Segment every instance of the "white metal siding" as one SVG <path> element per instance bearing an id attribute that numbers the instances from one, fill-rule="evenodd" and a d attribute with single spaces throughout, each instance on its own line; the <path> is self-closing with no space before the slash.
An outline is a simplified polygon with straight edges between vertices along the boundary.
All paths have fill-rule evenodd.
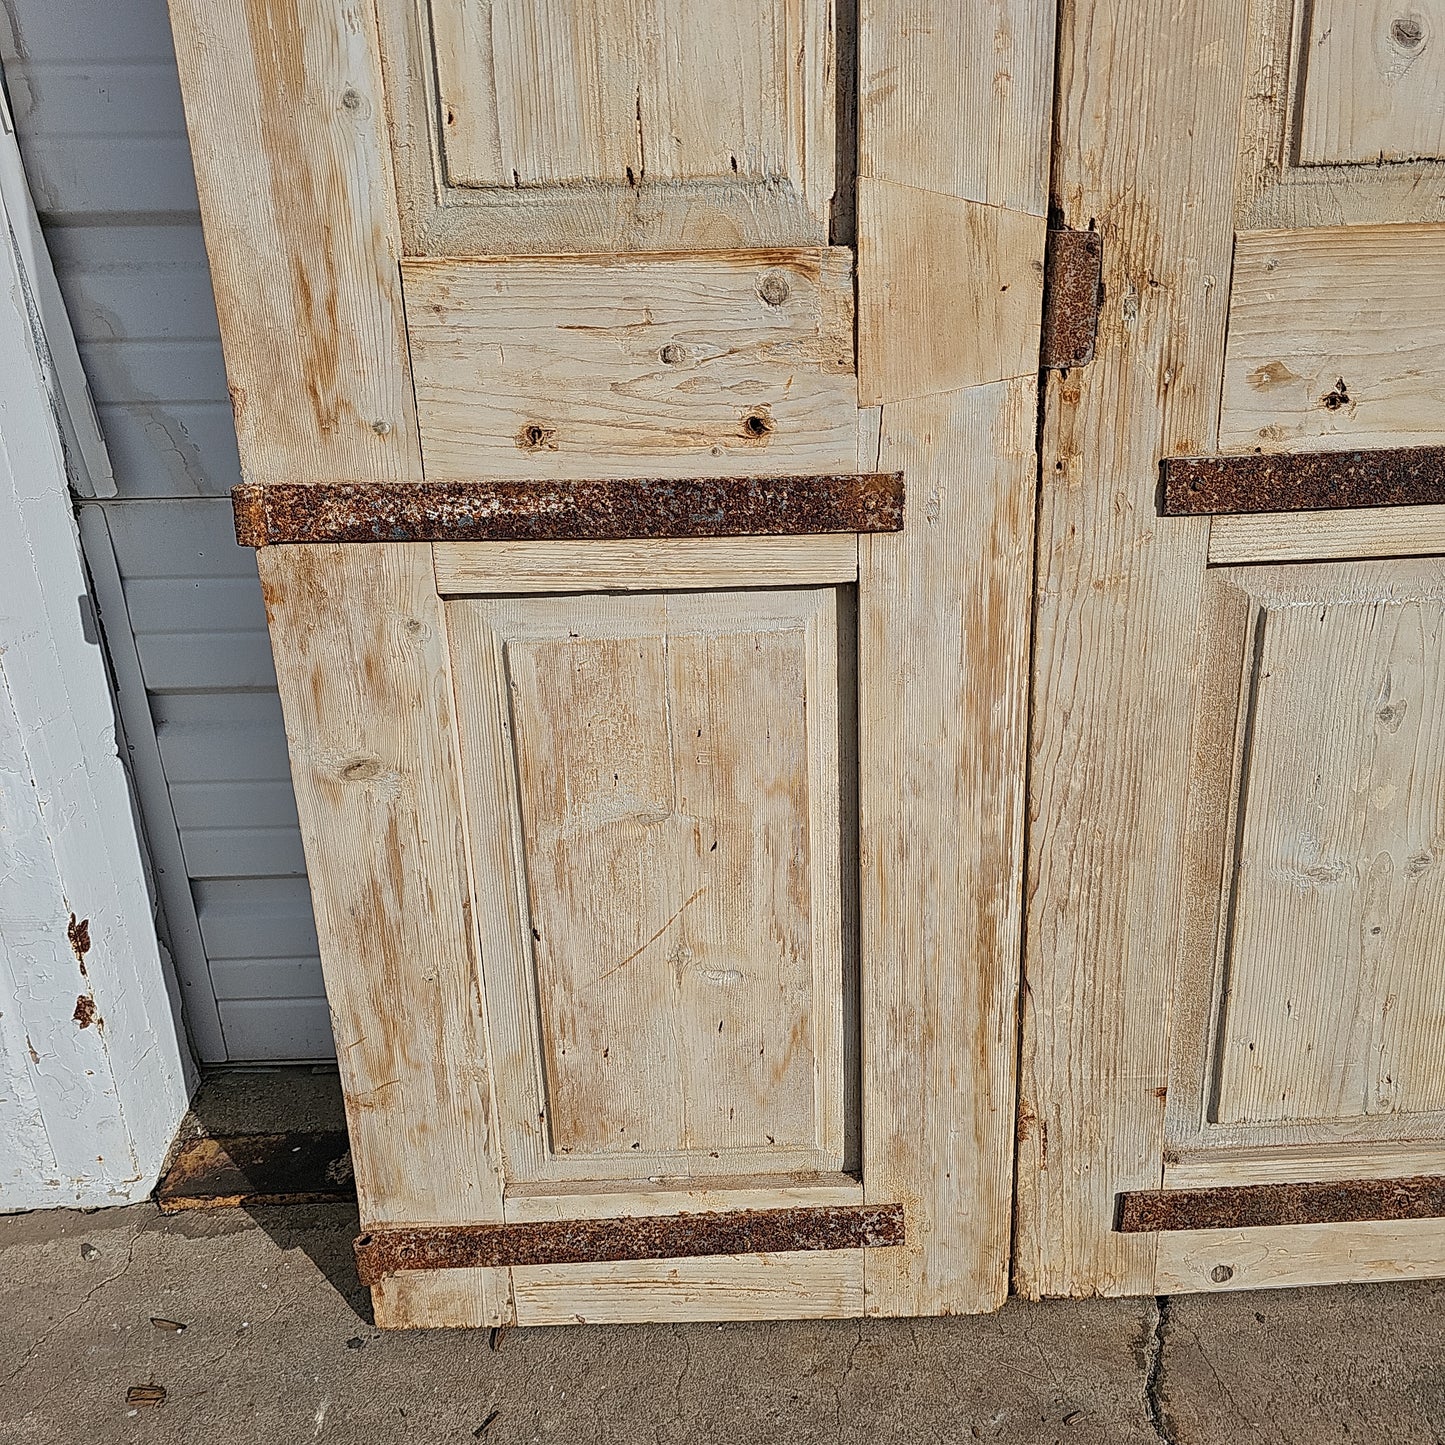
<path id="1" fill-rule="evenodd" d="M 118 498 L 85 504 L 105 510 L 169 796 L 143 798 L 150 829 L 176 828 L 205 951 L 204 978 L 185 981 L 213 992 L 222 1037 L 201 1050 L 210 1062 L 326 1057 L 333 1052 L 254 556 L 234 545 L 227 494 L 239 477 L 237 452 L 164 0 L 0 0 L 0 51 L 31 183 L 115 467 Z"/>

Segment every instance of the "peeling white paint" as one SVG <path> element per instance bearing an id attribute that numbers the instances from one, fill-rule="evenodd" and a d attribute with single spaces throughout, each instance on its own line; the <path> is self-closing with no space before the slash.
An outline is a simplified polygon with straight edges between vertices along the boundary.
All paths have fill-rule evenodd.
<path id="1" fill-rule="evenodd" d="M 190 1074 L 145 879 L 143 854 L 72 512 L 50 358 L 43 359 L 32 330 L 34 287 L 23 272 L 38 228 L 15 178 L 21 174 L 13 136 L 0 112 L 0 619 L 0 1210 L 127 1203 L 148 1194 L 187 1103 Z M 70 465 L 86 465 L 72 438 Z"/>

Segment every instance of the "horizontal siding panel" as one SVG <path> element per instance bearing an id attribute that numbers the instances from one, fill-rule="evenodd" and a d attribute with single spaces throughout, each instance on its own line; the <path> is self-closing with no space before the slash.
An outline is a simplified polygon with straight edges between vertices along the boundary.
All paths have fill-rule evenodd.
<path id="1" fill-rule="evenodd" d="M 212 961 L 211 974 L 218 1002 L 249 1000 L 275 1001 L 284 999 L 310 1001 L 324 998 L 324 988 L 319 956 L 300 958 L 218 959 Z"/>
<path id="2" fill-rule="evenodd" d="M 259 1062 L 275 1062 L 312 1059 L 333 1056 L 335 1051 L 328 1008 L 324 998 L 309 999 L 224 1001 L 219 1005 L 222 1025 L 231 1057 Z"/>
<path id="3" fill-rule="evenodd" d="M 8 63 L 13 55 L 34 62 L 114 61 L 128 62 L 173 59 L 174 52 L 165 4 L 158 0 L 10 0 L 5 7 L 11 17 L 15 47 L 6 46 L 4 57 Z"/>
<path id="4" fill-rule="evenodd" d="M 125 588 L 127 605 L 135 633 L 252 632 L 267 630 L 264 602 L 257 578 L 191 577 L 129 580 Z"/>
<path id="5" fill-rule="evenodd" d="M 193 827 L 181 829 L 181 842 L 188 873 L 194 879 L 284 875 L 304 876 L 305 864 L 299 831 L 295 828 Z"/>
<path id="6" fill-rule="evenodd" d="M 319 952 L 309 889 L 304 877 L 198 880 L 194 889 L 201 929 L 208 954 L 215 960 L 312 956 Z"/>
<path id="7" fill-rule="evenodd" d="M 251 780 L 230 782 L 171 783 L 170 794 L 178 826 L 183 830 L 213 826 L 217 819 L 224 819 L 227 827 L 299 829 L 293 789 L 289 779 L 264 782 Z"/>
<path id="8" fill-rule="evenodd" d="M 198 213 L 198 201 L 190 153 L 185 136 L 80 137 L 35 135 L 23 149 L 36 209 L 46 223 L 63 223 L 83 218 L 92 224 L 95 217 L 140 218 L 160 216 L 192 217 Z"/>
<path id="9" fill-rule="evenodd" d="M 212 404 L 227 395 L 225 371 L 219 338 L 212 340 L 92 340 L 81 345 L 80 350 L 94 400 L 98 407 L 163 399 L 167 405 Z"/>
<path id="10" fill-rule="evenodd" d="M 225 495 L 242 479 L 233 419 L 228 399 L 197 403 L 139 402 L 97 407 L 120 496 L 127 499 L 164 498 L 183 499 Z"/>
<path id="11" fill-rule="evenodd" d="M 30 60 L 8 67 L 16 120 L 24 129 L 53 136 L 185 136 L 185 123 L 177 72 L 172 55 L 117 64 L 107 58 Z"/>
<path id="12" fill-rule="evenodd" d="M 150 692 L 192 690 L 274 690 L 277 686 L 268 635 L 264 632 L 216 632 L 137 634 L 136 644 L 146 685 Z"/>
<path id="13" fill-rule="evenodd" d="M 248 577 L 259 587 L 254 551 L 236 544 L 230 501 L 194 499 L 187 500 L 107 504 L 107 517 L 122 577 L 128 582 L 141 578 Z"/>
<path id="14" fill-rule="evenodd" d="M 151 697 L 151 707 L 156 723 L 158 744 L 170 784 L 197 782 L 279 780 L 291 777 L 279 699 L 274 691 L 249 694 L 174 694 Z"/>
<path id="15" fill-rule="evenodd" d="M 219 332 L 202 233 L 197 225 L 52 228 L 47 240 L 75 333 L 80 342 L 116 340 L 217 340 Z M 225 400 L 224 391 L 212 399 Z"/>

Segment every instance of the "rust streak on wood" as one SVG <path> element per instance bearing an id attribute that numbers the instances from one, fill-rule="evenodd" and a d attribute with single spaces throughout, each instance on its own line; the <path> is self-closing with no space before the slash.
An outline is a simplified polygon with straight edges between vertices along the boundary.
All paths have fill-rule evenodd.
<path id="1" fill-rule="evenodd" d="M 904 488 L 902 472 L 883 473 L 670 479 L 644 478 L 553 481 L 470 480 L 421 484 L 347 483 L 241 485 L 232 490 L 237 535 L 240 545 L 256 547 L 280 543 L 507 541 L 818 534 L 899 531 L 903 522 Z"/>
<path id="2" fill-rule="evenodd" d="M 402 1271 L 605 1262 L 898 1246 L 906 1242 L 902 1205 L 825 1206 L 492 1225 L 440 1226 L 374 1230 L 354 1242 L 360 1279 L 373 1286 L 385 1277 Z"/>
<path id="3" fill-rule="evenodd" d="M 1445 1218 L 1445 1176 L 1416 1176 L 1407 1178 L 1304 1182 L 1209 1188 L 1128 1192 L 1120 1195 L 1117 1229 L 1121 1233 L 1248 1228 L 1283 1225 Z"/>
<path id="4" fill-rule="evenodd" d="M 1435 504 L 1445 502 L 1445 446 L 1422 446 L 1325 453 L 1294 453 L 1165 458 L 1162 464 L 1164 489 L 1164 515 L 1206 515 L 1288 512 Z"/>

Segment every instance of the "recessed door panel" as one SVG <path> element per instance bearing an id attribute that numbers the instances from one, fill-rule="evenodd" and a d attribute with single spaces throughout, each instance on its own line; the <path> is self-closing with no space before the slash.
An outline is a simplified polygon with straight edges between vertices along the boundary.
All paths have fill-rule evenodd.
<path id="1" fill-rule="evenodd" d="M 651 1178 L 844 1169 L 848 1078 L 842 1027 L 854 969 L 844 947 L 844 850 L 840 837 L 840 693 L 837 592 L 828 590 L 454 601 L 447 607 L 458 689 L 463 765 L 476 846 L 485 993 L 494 1024 L 508 1179 Z"/>
<path id="2" fill-rule="evenodd" d="M 1439 943 L 1445 924 L 1445 595 L 1438 563 L 1396 566 L 1388 580 L 1378 569 L 1330 569 L 1342 584 L 1336 598 L 1321 597 L 1318 572 L 1305 573 L 1308 590 L 1291 596 L 1291 571 L 1239 575 L 1240 585 L 1261 591 L 1253 611 L 1245 690 L 1225 975 L 1211 1119 L 1222 1124 L 1351 1119 L 1445 1109 L 1445 1071 L 1439 1067 L 1439 1039 L 1445 1035 L 1445 999 L 1438 982 Z"/>

